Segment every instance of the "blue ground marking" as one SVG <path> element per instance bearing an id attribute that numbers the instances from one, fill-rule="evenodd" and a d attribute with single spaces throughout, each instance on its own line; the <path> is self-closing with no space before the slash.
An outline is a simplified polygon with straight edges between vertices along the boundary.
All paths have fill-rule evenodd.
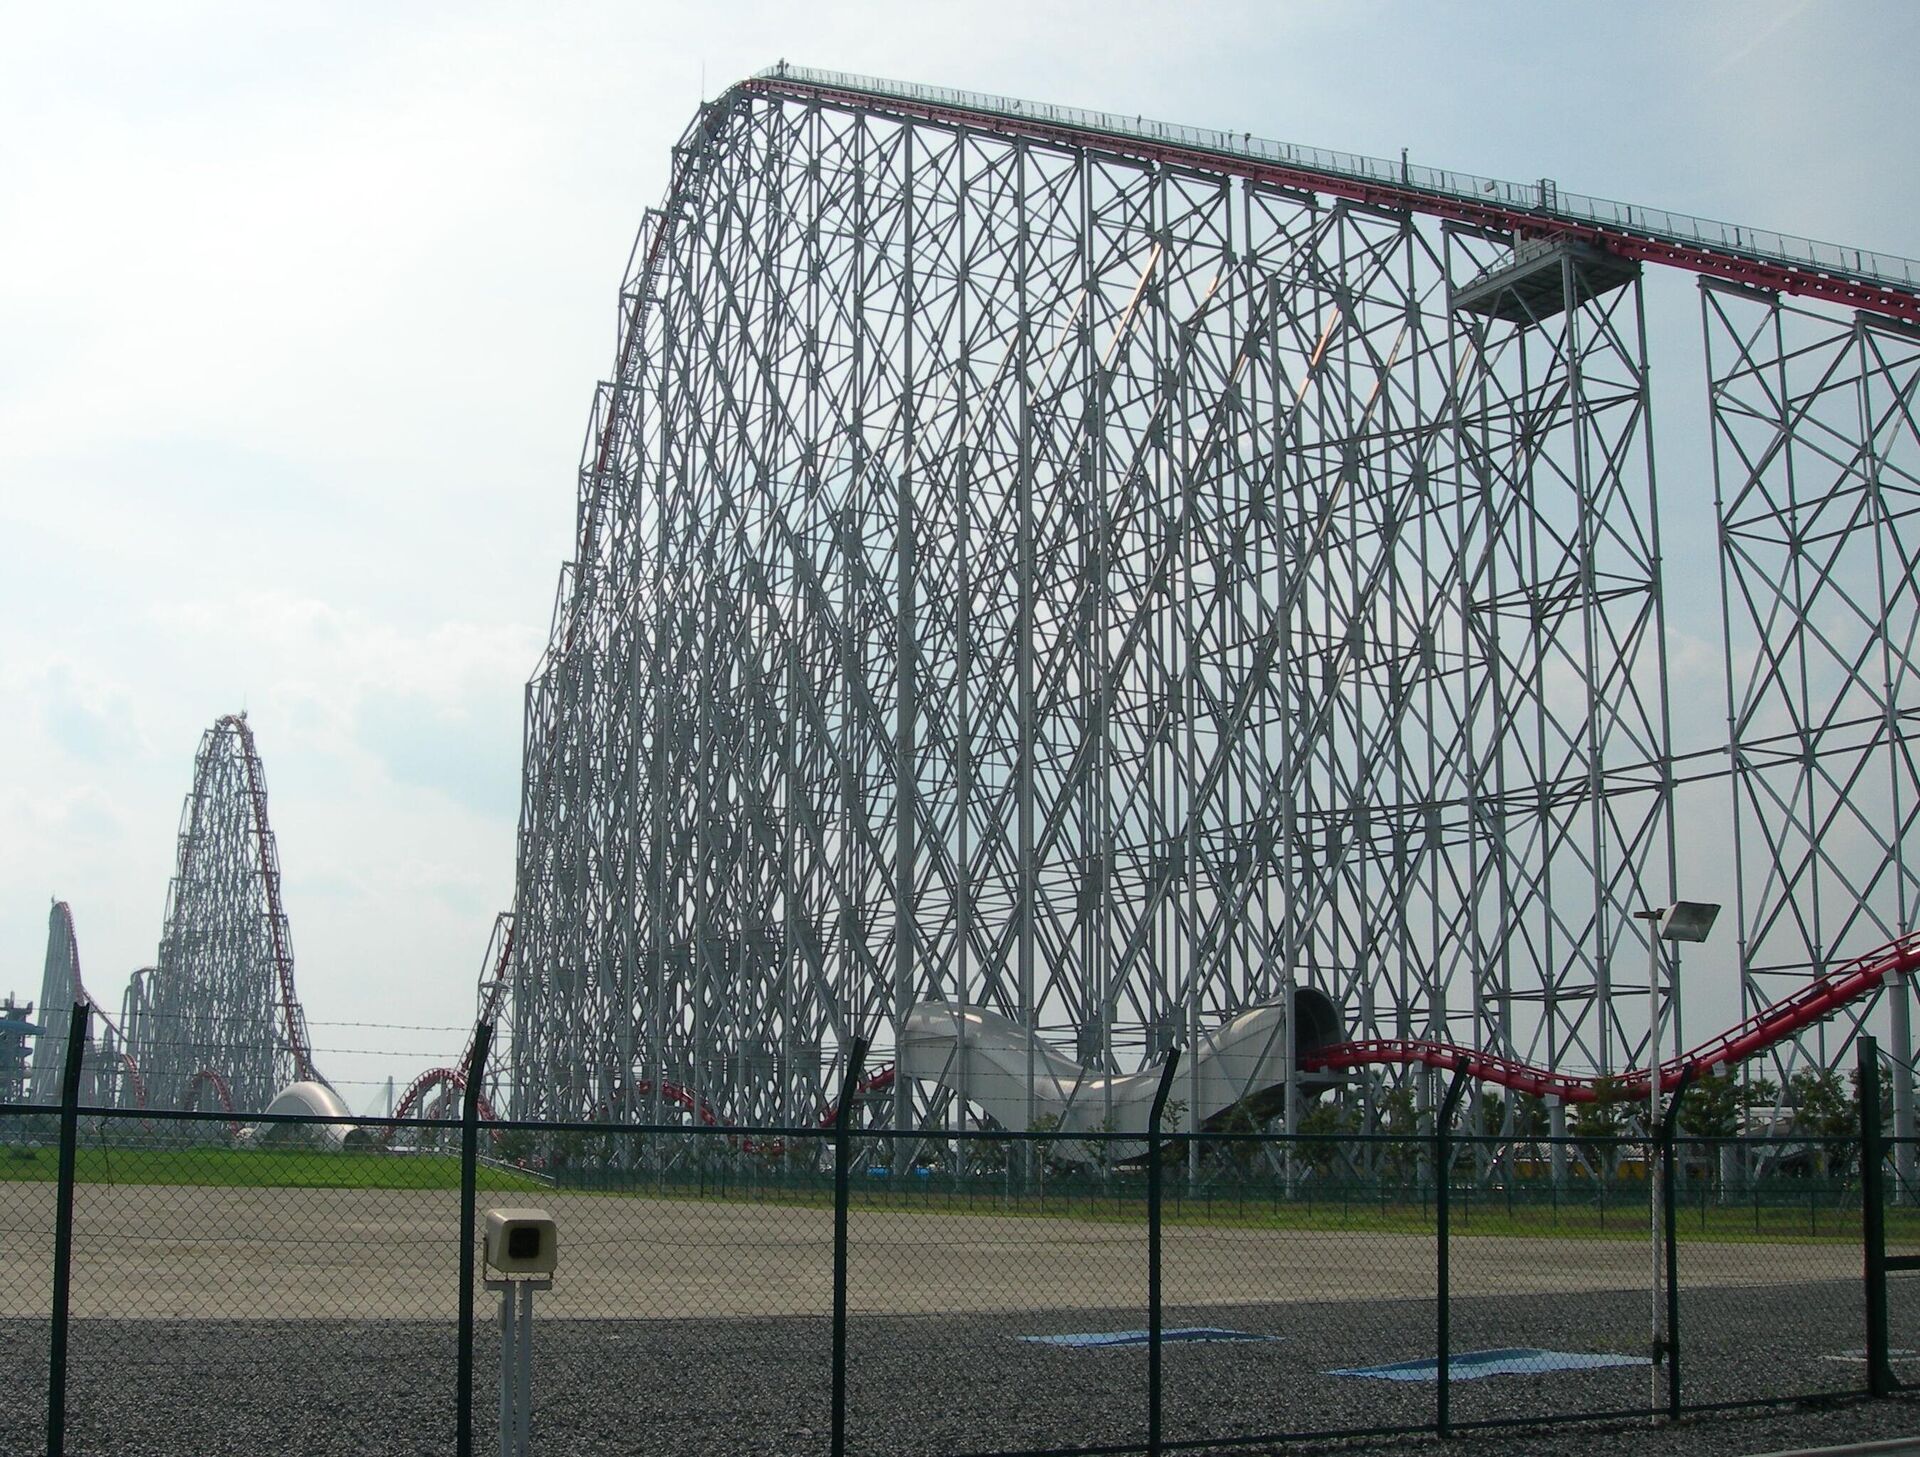
<path id="1" fill-rule="evenodd" d="M 1026 1342 L 1073 1348 L 1104 1348 L 1147 1345 L 1150 1333 L 1145 1330 L 1022 1336 L 1018 1338 Z M 1268 1335 L 1208 1327 L 1163 1329 L 1162 1343 L 1226 1342 L 1269 1341 L 1277 1338 Z"/>
<path id="2" fill-rule="evenodd" d="M 1604 1353 L 1559 1352 L 1535 1348 L 1501 1348 L 1451 1354 L 1448 1371 L 1451 1380 L 1470 1380 L 1497 1375 L 1528 1374 L 1648 1365 L 1648 1358 Z M 1378 1366 L 1336 1369 L 1325 1374 L 1406 1382 L 1435 1382 L 1438 1378 L 1438 1360 L 1430 1358 Z"/>

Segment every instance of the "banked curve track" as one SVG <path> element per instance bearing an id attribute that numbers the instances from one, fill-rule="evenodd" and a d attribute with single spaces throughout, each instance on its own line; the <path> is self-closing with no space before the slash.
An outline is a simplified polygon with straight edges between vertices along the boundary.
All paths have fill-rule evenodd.
<path id="1" fill-rule="evenodd" d="M 1807 983 L 1729 1029 L 1660 1065 L 1661 1085 L 1672 1088 L 1684 1074 L 1696 1078 L 1726 1071 L 1794 1036 L 1853 1003 L 1875 995 L 1890 984 L 1920 972 L 1920 933 L 1911 933 L 1848 962 Z M 1462 1067 L 1476 1080 L 1534 1096 L 1568 1103 L 1643 1100 L 1649 1093 L 1649 1070 L 1635 1069 L 1611 1078 L 1563 1073 L 1442 1040 L 1412 1039 L 1370 1039 L 1329 1044 L 1300 1059 L 1302 1072 L 1350 1070 L 1368 1066 L 1424 1066 L 1450 1070 Z M 693 1115 L 703 1127 L 720 1127 L 724 1122 L 712 1104 L 678 1083 L 664 1082 L 660 1091 L 667 1101 Z M 438 1068 L 424 1074 L 410 1086 L 395 1116 L 407 1116 L 424 1091 L 437 1084 L 464 1090 L 465 1080 L 459 1068 Z M 887 1063 L 862 1080 L 855 1089 L 856 1100 L 893 1088 L 899 1072 Z M 481 1116 L 490 1121 L 496 1116 L 484 1096 L 480 1101 Z M 818 1121 L 822 1128 L 831 1127 L 835 1110 L 830 1106 Z M 511 954 L 510 933 L 499 957 L 504 969 Z M 635 1092 L 649 1095 L 652 1085 L 642 1081 Z"/>
<path id="2" fill-rule="evenodd" d="M 1661 1085 L 1671 1087 L 1684 1073 L 1697 1077 L 1724 1071 L 1792 1037 L 1853 1002 L 1872 996 L 1891 983 L 1920 971 L 1920 933 L 1910 933 L 1806 983 L 1716 1037 L 1660 1064 Z M 1573 1103 L 1646 1098 L 1650 1087 L 1650 1071 L 1641 1067 L 1610 1078 L 1563 1073 L 1444 1041 L 1413 1039 L 1374 1039 L 1331 1044 L 1300 1060 L 1304 1071 L 1333 1071 L 1383 1065 L 1465 1069 L 1471 1077 L 1521 1093 Z"/>

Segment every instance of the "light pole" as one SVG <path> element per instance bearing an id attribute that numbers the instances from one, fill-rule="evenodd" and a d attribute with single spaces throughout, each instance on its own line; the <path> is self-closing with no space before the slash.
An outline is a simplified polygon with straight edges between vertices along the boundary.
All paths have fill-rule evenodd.
<path id="1" fill-rule="evenodd" d="M 1634 912 L 1635 918 L 1649 923 L 1649 1031 L 1648 1058 L 1649 1078 L 1646 1169 L 1650 1198 L 1651 1301 L 1650 1305 L 1651 1357 L 1650 1367 L 1652 1422 L 1658 1420 L 1661 1359 L 1666 1352 L 1664 1325 L 1662 1211 L 1661 1184 L 1654 1167 L 1660 1111 L 1663 1008 L 1660 998 L 1660 941 L 1705 942 L 1720 910 L 1719 904 L 1677 901 L 1666 907 Z"/>

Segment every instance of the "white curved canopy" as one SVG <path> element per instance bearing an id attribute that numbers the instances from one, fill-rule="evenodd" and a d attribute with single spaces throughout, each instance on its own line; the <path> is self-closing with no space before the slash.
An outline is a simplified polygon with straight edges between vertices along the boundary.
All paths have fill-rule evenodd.
<path id="1" fill-rule="evenodd" d="M 1144 1133 L 1162 1069 L 1156 1064 L 1122 1075 L 1086 1068 L 1016 1022 L 988 1010 L 924 1001 L 907 1012 L 898 1046 L 899 1067 L 906 1076 L 948 1087 L 1010 1129 L 1028 1129 L 1037 1118 L 1050 1118 L 1059 1130 Z M 1284 1086 L 1287 1075 L 1288 1020 L 1282 1004 L 1252 1006 L 1202 1034 L 1191 1065 L 1181 1067 L 1165 1130 L 1185 1132 L 1238 1104 Z M 1333 1029 L 1331 1005 L 1314 1006 L 1303 993 L 1300 1006 L 1308 1042 L 1326 1041 Z M 1065 1158 L 1086 1157 L 1077 1144 L 1058 1149 Z M 1131 1143 L 1114 1150 L 1122 1158 L 1140 1151 Z M 1197 1085 L 1198 1109 L 1183 1106 Z"/>
<path id="2" fill-rule="evenodd" d="M 336 1121 L 310 1125 L 257 1125 L 247 1131 L 247 1136 L 255 1140 L 297 1133 L 307 1139 L 334 1148 L 341 1147 L 352 1127 L 352 1115 L 337 1093 L 323 1082 L 302 1080 L 291 1083 L 277 1094 L 264 1111 L 271 1115 L 299 1115 Z"/>

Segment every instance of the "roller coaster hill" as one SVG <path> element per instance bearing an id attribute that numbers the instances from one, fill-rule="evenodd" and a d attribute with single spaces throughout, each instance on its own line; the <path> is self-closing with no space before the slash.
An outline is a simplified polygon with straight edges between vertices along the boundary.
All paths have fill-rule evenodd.
<path id="1" fill-rule="evenodd" d="M 1183 1046 L 1178 1099 L 1201 1121 L 1247 1101 L 1297 1127 L 1300 1093 L 1336 1085 L 1372 1119 L 1394 1087 L 1464 1060 L 1480 1085 L 1543 1098 L 1560 1133 L 1570 1104 L 1648 1091 L 1652 1015 L 1646 911 L 1701 892 L 1682 872 L 1711 858 L 1730 883 L 1715 945 L 1735 1026 L 1663 1067 L 1772 1076 L 1840 1064 L 1870 1018 L 1891 1058 L 1898 1131 L 1914 1132 L 1910 1002 L 1920 884 L 1913 650 L 1920 627 L 1920 266 L 1907 259 L 1524 184 L 1125 116 L 780 65 L 703 104 L 674 149 L 666 198 L 644 216 L 619 293 L 613 370 L 594 392 L 548 648 L 527 690 L 522 816 L 495 1102 L 523 1118 L 797 1124 L 834 1105 L 847 1047 L 875 1041 L 862 1116 L 898 1128 L 1131 1117 L 1139 1074 Z M 1684 438 L 1687 505 L 1717 528 L 1687 560 L 1663 556 L 1650 349 L 1684 347 L 1691 317 L 1707 392 L 1663 416 L 1660 443 Z M 1719 674 L 1674 696 L 1676 633 L 1720 646 Z M 1470 1093 L 1469 1121 L 1498 1132 L 1521 1100 Z M 1667 954 L 1658 1001 L 1683 1012 Z"/>
<path id="2" fill-rule="evenodd" d="M 613 371 L 594 393 L 579 475 L 576 543 L 528 696 L 513 900 L 483 958 L 477 1021 L 496 1030 L 478 1099 L 489 1117 L 767 1128 L 817 1124 L 838 1102 L 849 1048 L 871 1041 L 858 1114 L 891 1128 L 1130 1126 L 1168 1049 L 1183 1048 L 1177 1102 L 1191 1125 L 1246 1111 L 1296 1130 L 1306 1098 L 1334 1090 L 1368 1120 L 1436 1069 L 1467 1068 L 1472 1127 L 1510 1133 L 1524 1093 L 1564 1132 L 1569 1105 L 1649 1092 L 1656 1002 L 1680 1025 L 1675 969 L 1637 913 L 1679 900 L 1688 865 L 1724 860 L 1731 891 L 1717 936 L 1737 1025 L 1662 1064 L 1661 1077 L 1839 1067 L 1871 1022 L 1891 1063 L 1896 1131 L 1914 1134 L 1910 977 L 1920 962 L 1920 788 L 1912 751 L 1920 628 L 1920 266 L 1905 259 L 1524 184 L 1121 116 L 780 65 L 704 104 L 675 148 L 667 198 L 644 217 L 620 291 Z M 259 758 L 244 717 L 220 719 L 200 746 L 157 963 L 138 972 L 86 1061 L 94 1099 L 123 1106 L 337 1107 L 305 1033 Z M 1680 568 L 1718 587 L 1716 612 L 1667 589 L 1649 341 L 1685 338 L 1661 310 L 1690 277 L 1707 398 L 1662 420 L 1710 466 L 1714 552 Z M 46 1102 L 81 979 L 71 915 L 55 905 L 30 1092 Z M 1684 743 L 1672 662 L 1678 633 L 1719 644 L 1724 740 Z M 446 1109 L 474 1045 L 408 1087 L 396 1112 Z"/>
<path id="3" fill-rule="evenodd" d="M 51 907 L 35 1044 L 26 1090 L 31 1103 L 59 1103 L 72 1011 L 78 1003 L 90 1008 L 81 1066 L 83 1103 L 105 1107 L 295 1113 L 345 1120 L 349 1111 L 314 1063 L 304 1013 L 295 988 L 291 935 L 281 896 L 278 850 L 269 819 L 264 768 L 245 714 L 220 718 L 202 737 L 180 823 L 177 856 L 156 963 L 132 973 L 116 1013 L 85 986 L 73 911 L 61 900 Z M 348 1127 L 342 1122 L 328 1134 L 339 1143 Z"/>

